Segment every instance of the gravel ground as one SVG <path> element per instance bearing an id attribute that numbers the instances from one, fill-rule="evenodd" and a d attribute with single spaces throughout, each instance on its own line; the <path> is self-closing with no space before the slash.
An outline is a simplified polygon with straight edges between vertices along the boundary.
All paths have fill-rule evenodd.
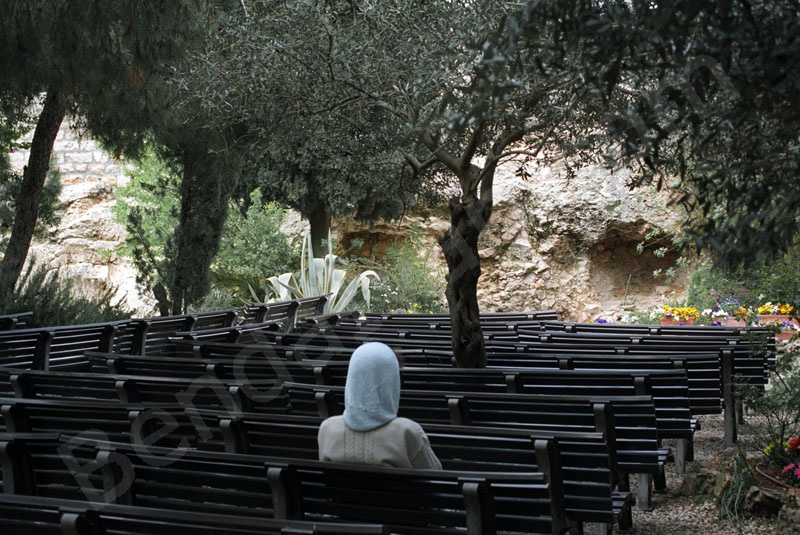
<path id="1" fill-rule="evenodd" d="M 747 521 L 739 525 L 733 525 L 719 520 L 716 503 L 705 496 L 684 496 L 680 493 L 683 477 L 676 474 L 673 466 L 670 462 L 666 468 L 667 493 L 653 493 L 652 511 L 643 511 L 634 505 L 633 514 L 633 530 L 626 533 L 637 535 L 737 535 L 741 534 L 756 535 L 784 535 L 787 531 L 776 526 L 774 520 L 757 519 Z M 721 458 L 729 458 L 735 453 L 730 450 L 726 452 L 722 446 L 723 428 L 722 415 L 714 415 L 701 417 L 702 426 L 695 436 L 695 460 L 688 464 L 687 473 L 696 472 L 705 467 L 712 467 L 718 465 Z M 745 424 L 739 428 L 739 440 L 745 444 L 755 431 L 753 426 Z M 594 535 L 594 526 L 587 525 L 585 531 L 586 535 Z M 635 494 L 636 477 L 632 477 L 631 483 Z"/>

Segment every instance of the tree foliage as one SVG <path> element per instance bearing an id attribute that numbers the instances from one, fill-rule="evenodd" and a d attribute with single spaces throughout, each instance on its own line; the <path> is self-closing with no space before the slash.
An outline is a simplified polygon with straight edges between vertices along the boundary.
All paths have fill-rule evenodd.
<path id="1" fill-rule="evenodd" d="M 147 130 L 164 121 L 162 111 L 170 105 L 163 100 L 163 74 L 170 61 L 176 61 L 203 28 L 208 2 L 193 0 L 146 2 L 120 1 L 116 2 L 49 0 L 11 0 L 3 3 L 3 16 L 0 20 L 0 94 L 7 98 L 32 101 L 44 94 L 30 150 L 30 156 L 21 181 L 15 220 L 3 263 L 0 270 L 3 279 L 12 285 L 21 272 L 34 230 L 55 136 L 65 115 L 75 115 L 93 136 L 122 152 L 133 153 L 140 149 Z"/>
<path id="2" fill-rule="evenodd" d="M 800 194 L 795 177 L 798 171 L 799 98 L 800 20 L 797 1 L 753 2 L 725 0 L 698 3 L 682 0 L 671 2 L 621 2 L 595 30 L 602 39 L 620 39 L 622 44 L 614 72 L 617 90 L 610 104 L 608 131 L 613 142 L 609 155 L 618 162 L 640 164 L 640 181 L 673 181 L 687 208 L 687 229 L 698 244 L 711 252 L 723 263 L 734 264 L 741 260 L 751 262 L 785 250 L 797 237 Z"/>
<path id="3" fill-rule="evenodd" d="M 178 224 L 179 212 L 181 171 L 176 162 L 162 159 L 151 146 L 142 155 L 127 171 L 130 181 L 116 190 L 116 201 L 111 210 L 115 221 L 125 227 L 126 232 L 124 241 L 118 252 L 131 259 L 137 274 L 137 283 L 145 287 L 155 296 L 161 315 L 169 315 L 172 303 L 171 296 L 175 294 L 174 268 L 175 230 Z"/>
<path id="4" fill-rule="evenodd" d="M 248 287 L 260 287 L 270 276 L 288 271 L 296 264 L 297 252 L 281 229 L 286 213 L 276 202 L 263 202 L 261 191 L 257 189 L 252 192 L 248 203 L 238 202 L 231 202 L 229 213 L 219 251 L 212 266 L 213 287 L 224 289 L 241 298 L 249 294 Z"/>
<path id="5" fill-rule="evenodd" d="M 421 2 L 397 1 L 383 2 L 368 1 L 315 3 L 321 25 L 301 24 L 306 30 L 302 39 L 280 39 L 283 55 L 290 58 L 302 57 L 295 69 L 306 69 L 324 80 L 326 91 L 307 91 L 305 108 L 331 110 L 343 121 L 362 121 L 363 110 L 379 113 L 385 123 L 399 134 L 393 147 L 414 176 L 425 179 L 447 173 L 458 182 L 460 191 L 450 202 L 451 228 L 440 241 L 448 263 L 447 296 L 453 323 L 453 350 L 461 366 L 482 366 L 486 361 L 478 315 L 477 286 L 481 268 L 476 243 L 492 212 L 494 172 L 501 161 L 514 157 L 536 158 L 547 153 L 576 154 L 587 148 L 596 128 L 593 88 L 586 81 L 587 72 L 597 77 L 606 68 L 598 60 L 591 64 L 573 61 L 585 53 L 577 37 L 567 44 L 559 38 L 582 22 L 576 14 L 557 12 L 565 3 L 523 13 L 517 3 L 483 0 L 464 3 L 444 1 Z M 518 46 L 522 31 L 518 18 L 524 15 L 538 24 L 536 35 L 527 36 L 526 47 Z"/>
<path id="6" fill-rule="evenodd" d="M 352 108 L 341 91 L 334 73 L 328 67 L 328 53 L 339 53 L 331 49 L 335 28 L 330 27 L 341 7 L 329 2 L 248 0 L 242 3 L 247 9 L 229 17 L 219 28 L 196 63 L 197 67 L 184 81 L 186 91 L 200 94 L 212 129 L 237 127 L 236 144 L 244 166 L 241 192 L 248 192 L 254 186 L 261 187 L 265 197 L 297 209 L 310 221 L 315 251 L 322 257 L 320 246 L 326 235 L 331 215 L 353 215 L 366 219 L 398 217 L 413 200 L 418 183 L 402 164 L 402 159 L 394 148 L 402 141 L 402 133 L 385 121 L 382 113 L 369 107 Z"/>
<path id="7" fill-rule="evenodd" d="M 111 207 L 115 221 L 126 228 L 125 240 L 118 253 L 131 259 L 137 272 L 137 282 L 152 292 L 158 302 L 159 310 L 166 315 L 172 312 L 177 291 L 175 256 L 181 209 L 183 170 L 181 163 L 159 154 L 151 145 L 136 163 L 128 169 L 129 183 L 116 189 L 116 203 Z M 286 236 L 281 233 L 280 225 L 284 217 L 284 211 L 274 203 L 263 203 L 260 192 L 256 190 L 252 193 L 248 203 L 232 200 L 227 205 L 228 215 L 220 241 L 220 247 L 210 264 L 214 287 L 231 293 L 240 299 L 246 297 L 250 285 L 259 286 L 268 276 L 286 271 L 293 265 L 295 256 Z"/>

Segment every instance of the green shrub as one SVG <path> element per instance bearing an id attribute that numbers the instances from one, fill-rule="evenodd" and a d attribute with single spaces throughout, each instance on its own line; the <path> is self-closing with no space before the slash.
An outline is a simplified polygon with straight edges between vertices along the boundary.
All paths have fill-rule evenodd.
<path id="1" fill-rule="evenodd" d="M 130 313 L 118 302 L 113 302 L 113 290 L 110 289 L 98 295 L 92 296 L 82 295 L 71 280 L 63 278 L 56 271 L 49 271 L 42 267 L 35 268 L 29 267 L 20 278 L 13 290 L 0 292 L 0 313 L 7 314 L 22 312 L 33 312 L 33 316 L 27 323 L 31 327 L 70 325 L 107 322 L 129 317 Z M 2 284 L 3 289 L 9 287 Z"/>
<path id="2" fill-rule="evenodd" d="M 744 386 L 740 394 L 744 402 L 754 414 L 758 416 L 762 426 L 760 436 L 764 442 L 759 449 L 764 452 L 771 445 L 784 443 L 794 436 L 800 435 L 800 381 L 800 354 L 793 352 L 786 352 L 779 355 L 778 364 L 771 374 L 770 381 L 771 387 L 764 392 L 761 388 Z"/>
<path id="3" fill-rule="evenodd" d="M 749 265 L 724 268 L 714 267 L 710 263 L 702 266 L 693 272 L 689 282 L 687 297 L 687 302 L 701 311 L 719 306 L 730 312 L 738 306 L 753 310 L 767 301 L 789 303 L 797 310 L 800 305 L 800 251 L 793 249 L 784 255 L 759 266 Z"/>
<path id="4" fill-rule="evenodd" d="M 275 202 L 264 203 L 260 191 L 256 189 L 251 193 L 249 205 L 244 211 L 232 203 L 226 223 L 218 254 L 211 268 L 212 276 L 212 287 L 217 290 L 216 299 L 225 293 L 235 297 L 248 297 L 250 287 L 261 287 L 265 281 L 265 274 L 282 273 L 291 270 L 297 261 L 297 252 L 281 229 L 281 225 L 285 217 L 285 211 Z"/>
<path id="5" fill-rule="evenodd" d="M 405 312 L 410 313 L 438 313 L 445 312 L 445 277 L 443 271 L 430 268 L 427 255 L 420 256 L 419 252 L 424 249 L 420 231 L 416 229 L 404 241 L 395 241 L 387 250 L 383 258 L 372 267 L 380 274 L 381 282 L 375 284 L 372 292 L 371 311 L 377 313 Z"/>

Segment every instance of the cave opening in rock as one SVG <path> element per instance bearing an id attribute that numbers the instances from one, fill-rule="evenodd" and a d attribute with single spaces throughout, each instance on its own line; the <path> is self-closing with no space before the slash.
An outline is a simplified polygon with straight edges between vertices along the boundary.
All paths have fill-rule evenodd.
<path id="1" fill-rule="evenodd" d="M 645 248 L 643 252 L 637 251 L 637 245 L 645 240 L 645 230 L 637 229 L 615 229 L 608 232 L 589 252 L 591 284 L 603 302 L 613 303 L 642 310 L 647 310 L 677 296 L 685 284 L 686 275 L 683 270 L 677 268 L 680 254 L 673 249 L 669 249 L 661 256 L 656 255 L 653 248 Z M 677 272 L 673 277 L 668 277 L 667 273 L 671 268 Z M 670 243 L 670 236 L 666 236 L 666 243 Z"/>

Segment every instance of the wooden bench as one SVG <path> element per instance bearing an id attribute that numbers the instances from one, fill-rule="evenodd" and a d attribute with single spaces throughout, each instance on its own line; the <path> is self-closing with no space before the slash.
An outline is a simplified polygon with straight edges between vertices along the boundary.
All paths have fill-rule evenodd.
<path id="1" fill-rule="evenodd" d="M 21 312 L 17 313 L 7 314 L 0 315 L 0 331 L 19 329 L 24 329 L 33 316 L 33 312 Z"/>
<path id="2" fill-rule="evenodd" d="M 134 318 L 129 321 L 127 328 L 127 333 L 123 333 L 116 347 L 108 351 L 123 352 L 140 355 L 150 354 L 155 355 L 168 352 L 169 344 L 169 338 L 177 332 L 190 331 L 194 329 L 209 329 L 230 327 L 235 323 L 240 309 L 231 309 L 220 311 L 192 314 L 146 318 Z"/>
<path id="3" fill-rule="evenodd" d="M 233 532 L 242 535 L 385 535 L 389 532 L 383 525 L 353 524 L 280 520 L 193 512 L 189 513 L 155 508 L 107 504 L 97 505 L 78 500 L 68 500 L 24 495 L 0 494 L 0 529 L 5 533 L 24 533 L 30 535 L 40 533 L 51 533 L 67 535 L 96 535 L 110 533 L 120 533 L 146 535 L 174 535 L 178 533 L 202 533 L 208 535 L 228 535 Z"/>
<path id="4" fill-rule="evenodd" d="M 523 394 L 496 394 L 414 391 L 402 390 L 398 415 L 410 418 L 422 424 L 437 423 L 545 431 L 553 433 L 561 431 L 598 432 L 604 433 L 616 455 L 624 490 L 629 490 L 628 482 L 630 474 L 640 474 L 638 505 L 646 509 L 651 508 L 651 493 L 654 481 L 658 491 L 666 486 L 662 472 L 669 452 L 658 447 L 657 427 L 654 404 L 650 396 L 623 397 L 606 400 L 586 398 L 581 399 L 553 396 L 538 396 Z M 342 414 L 344 407 L 344 387 L 290 383 L 285 383 L 284 388 L 289 397 L 293 413 L 324 417 Z M 611 411 L 610 421 L 603 419 L 608 406 Z"/>
<path id="5" fill-rule="evenodd" d="M 263 339 L 262 331 L 279 332 L 285 332 L 286 318 L 282 319 L 272 319 L 264 322 L 230 326 L 218 328 L 175 332 L 173 336 L 169 337 L 170 344 L 174 339 L 213 341 L 226 343 L 249 344 L 256 343 Z"/>
<path id="6" fill-rule="evenodd" d="M 492 534 L 502 532 L 565 533 L 569 527 L 559 493 L 552 491 L 561 485 L 557 450 L 552 441 L 538 440 L 534 443 L 541 466 L 550 466 L 551 472 L 456 472 L 441 470 L 411 470 L 276 458 L 151 447 L 146 450 L 123 444 L 96 442 L 90 445 L 98 449 L 94 465 L 102 474 L 105 500 L 127 505 L 240 516 L 273 516 L 277 519 L 375 523 L 378 517 L 393 533 L 413 535 L 444 533 Z M 42 470 L 57 471 L 53 466 L 42 466 L 34 459 L 15 472 L 16 488 L 25 488 L 24 479 L 36 481 Z M 86 444 L 69 439 L 51 448 L 60 454 Z M 88 490 L 75 482 L 72 493 Z M 63 470 L 64 477 L 73 475 L 69 470 Z"/>
<path id="7" fill-rule="evenodd" d="M 0 432 L 19 433 L 60 433 L 70 436 L 78 435 L 134 444 L 154 444 L 166 447 L 196 447 L 220 451 L 224 449 L 224 440 L 217 424 L 217 418 L 221 416 L 231 417 L 238 416 L 239 412 L 218 410 L 214 411 L 195 410 L 176 403 L 154 407 L 141 404 L 109 403 L 85 400 L 26 400 L 0 397 Z"/>
<path id="8" fill-rule="evenodd" d="M 273 320 L 280 320 L 284 322 L 285 332 L 292 332 L 297 325 L 308 318 L 323 315 L 325 306 L 332 294 L 323 295 L 278 302 L 252 304 L 245 307 L 242 319 L 242 324 L 257 323 Z"/>
<path id="9" fill-rule="evenodd" d="M 518 369 L 531 368 L 535 371 L 543 367 L 594 373 L 617 373 L 662 371 L 681 370 L 686 374 L 690 408 L 693 415 L 718 414 L 722 412 L 722 382 L 719 356 L 711 354 L 685 354 L 678 356 L 672 356 L 660 354 L 623 355 L 611 353 L 594 355 L 588 354 L 566 354 L 548 353 L 544 354 L 508 353 L 490 355 L 487 369 Z"/>
<path id="10" fill-rule="evenodd" d="M 698 423 L 690 411 L 687 375 L 683 369 L 626 372 L 620 371 L 595 371 L 509 368 L 503 369 L 457 369 L 405 367 L 401 370 L 402 389 L 413 390 L 516 393 L 567 396 L 576 398 L 589 397 L 598 399 L 640 395 L 653 397 L 656 414 L 658 440 L 675 439 L 677 446 L 675 454 L 676 473 L 684 474 L 686 461 L 691 459 L 691 442 Z M 329 362 L 315 365 L 316 384 L 345 385 L 347 366 L 340 362 Z"/>
<path id="11" fill-rule="evenodd" d="M 194 357 L 211 360 L 232 361 L 244 355 L 255 357 L 263 354 L 265 359 L 274 357 L 297 361 L 306 360 L 326 361 L 331 360 L 348 361 L 353 352 L 362 342 L 351 340 L 344 345 L 340 345 L 334 340 L 320 338 L 314 334 L 308 335 L 293 333 L 286 335 L 274 336 L 268 332 L 267 336 L 270 340 L 252 344 L 234 344 L 211 341 L 173 340 L 173 357 Z M 412 365 L 452 367 L 452 353 L 449 349 L 433 350 L 416 347 L 405 348 L 393 342 L 390 344 L 406 364 Z M 552 358 L 553 365 L 557 365 L 557 358 Z M 334 343 L 325 345 L 329 341 Z"/>
<path id="12" fill-rule="evenodd" d="M 284 381 L 295 382 L 316 382 L 319 376 L 316 365 L 273 357 L 269 357 L 255 350 L 252 354 L 238 354 L 235 358 L 217 359 L 209 359 L 174 357 L 153 357 L 94 352 L 87 352 L 86 356 L 90 365 L 90 372 L 94 374 L 116 374 L 146 376 L 157 376 L 167 378 L 196 378 L 208 376 L 228 381 L 235 380 L 243 384 L 253 381 L 271 381 L 277 384 Z M 0 369 L 0 394 L 2 391 L 2 369 Z"/>
<path id="13" fill-rule="evenodd" d="M 554 438 L 560 453 L 562 473 L 564 481 L 564 501 L 567 517 L 578 523 L 600 523 L 600 531 L 608 531 L 613 523 L 618 523 L 622 529 L 630 528 L 632 499 L 629 493 L 615 491 L 617 483 L 616 459 L 602 433 L 555 433 L 461 426 L 425 424 L 424 428 L 433 449 L 442 463 L 444 469 L 459 471 L 479 470 L 502 471 L 539 471 L 533 443 L 536 438 Z M 318 458 L 317 435 L 321 419 L 313 417 L 260 415 L 245 415 L 240 418 L 219 420 L 228 452 L 313 459 Z"/>
<path id="14" fill-rule="evenodd" d="M 282 377 L 260 380 L 227 380 L 208 376 L 196 378 L 168 377 L 150 377 L 146 376 L 86 373 L 46 372 L 21 369 L 18 373 L 10 375 L 9 379 L 16 397 L 28 399 L 80 399 L 114 401 L 125 403 L 142 403 L 152 406 L 181 403 L 194 407 L 234 410 L 256 410 L 260 412 L 275 412 L 284 413 L 288 410 L 286 397 L 281 391 Z"/>
<path id="15" fill-rule="evenodd" d="M 539 311 L 501 312 L 482 312 L 479 316 L 481 323 L 484 324 L 495 322 L 519 322 L 545 320 L 556 320 L 558 316 L 556 310 L 543 310 Z M 368 313 L 364 316 L 369 320 L 378 320 L 390 322 L 392 321 L 428 323 L 433 321 L 437 321 L 443 324 L 451 324 L 451 319 L 449 314 L 397 314 L 393 313 L 387 314 L 376 314 Z"/>
<path id="16" fill-rule="evenodd" d="M 653 359 L 662 361 L 661 366 L 678 366 L 685 367 L 689 375 L 690 397 L 690 406 L 693 414 L 708 413 L 718 413 L 724 408 L 724 424 L 725 430 L 723 441 L 726 446 L 731 446 L 736 442 L 739 421 L 742 417 L 736 394 L 738 379 L 737 362 L 745 373 L 747 369 L 754 370 L 755 376 L 744 380 L 746 384 L 762 383 L 764 375 L 758 373 L 766 370 L 766 361 L 764 355 L 751 354 L 737 355 L 734 350 L 723 349 L 717 354 L 686 352 L 670 355 L 666 353 L 643 354 L 616 354 L 612 352 L 592 354 L 570 355 L 574 368 L 641 368 L 646 361 L 650 366 Z M 523 366 L 525 362 L 537 367 L 538 354 L 524 353 L 506 353 L 503 358 L 491 357 L 489 366 Z M 550 359 L 555 355 L 548 351 L 544 357 Z"/>
<path id="17" fill-rule="evenodd" d="M 298 305 L 293 301 L 283 301 L 283 302 L 251 304 L 246 306 L 240 315 L 240 321 L 242 325 L 262 323 L 275 320 L 282 321 L 285 331 L 290 330 L 294 311 Z"/>
<path id="18" fill-rule="evenodd" d="M 104 323 L 0 331 L 0 366 L 40 369 L 38 370 L 80 368 L 85 367 L 84 350 L 111 351 L 117 331 L 124 322 L 108 322 Z"/>

